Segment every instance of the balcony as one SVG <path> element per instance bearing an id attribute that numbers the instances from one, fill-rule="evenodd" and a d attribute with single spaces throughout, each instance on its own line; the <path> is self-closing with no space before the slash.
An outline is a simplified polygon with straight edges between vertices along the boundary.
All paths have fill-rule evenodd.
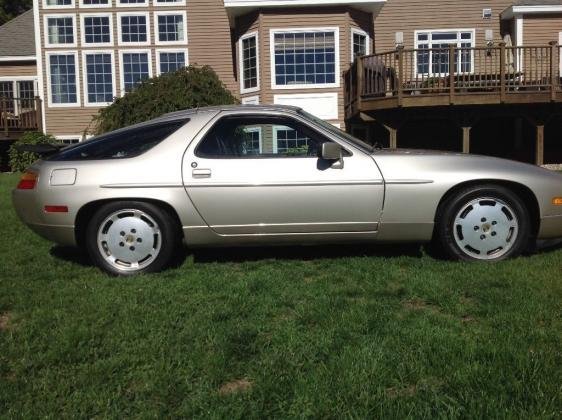
<path id="1" fill-rule="evenodd" d="M 562 92 L 560 80 L 561 56 L 560 47 L 554 42 L 546 46 L 532 46 L 514 47 L 501 44 L 496 46 L 473 48 L 462 48 L 452 45 L 447 48 L 409 49 L 400 48 L 394 51 L 359 57 L 344 74 L 345 88 L 345 113 L 348 120 L 358 117 L 361 113 L 374 114 L 378 111 L 406 108 L 465 105 L 532 104 L 562 102 Z"/>
<path id="2" fill-rule="evenodd" d="M 8 98 L 2 97 L 0 100 L 0 140 L 16 140 L 24 131 L 42 131 L 41 99 L 37 97 L 33 98 Z"/>

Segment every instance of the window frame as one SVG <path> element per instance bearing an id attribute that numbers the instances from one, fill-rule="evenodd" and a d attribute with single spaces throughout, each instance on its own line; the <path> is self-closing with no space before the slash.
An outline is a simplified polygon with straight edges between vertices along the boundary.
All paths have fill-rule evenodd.
<path id="1" fill-rule="evenodd" d="M 117 46 L 146 46 L 151 45 L 151 31 L 150 12 L 142 12 L 132 11 L 130 12 L 121 12 L 117 13 L 117 31 L 118 35 Z M 122 28 L 122 17 L 126 17 L 128 16 L 142 16 L 146 18 L 146 26 L 147 40 L 143 42 L 126 42 L 122 40 L 123 33 Z"/>
<path id="2" fill-rule="evenodd" d="M 153 77 L 152 53 L 151 49 L 123 49 L 119 51 L 119 60 L 120 82 L 120 97 L 122 97 L 127 93 L 125 90 L 125 82 L 124 65 L 123 54 L 147 54 L 148 60 L 149 79 Z"/>
<path id="3" fill-rule="evenodd" d="M 242 97 L 241 100 L 241 104 L 244 105 L 259 105 L 260 103 L 260 96 L 258 95 L 251 95 L 253 96 Z"/>
<path id="4" fill-rule="evenodd" d="M 84 107 L 102 107 L 111 105 L 114 102 L 90 102 L 88 98 L 89 90 L 88 92 L 87 67 L 86 55 L 106 54 L 111 55 L 112 86 L 112 92 L 113 98 L 117 98 L 116 75 L 115 55 L 113 50 L 83 50 L 82 53 L 82 77 L 83 81 L 84 103 Z"/>
<path id="5" fill-rule="evenodd" d="M 188 45 L 187 20 L 187 11 L 173 11 L 167 10 L 165 11 L 158 11 L 154 12 L 154 41 L 155 45 L 162 46 L 184 45 Z M 160 41 L 159 36 L 160 38 L 158 18 L 161 16 L 174 16 L 176 15 L 181 15 L 183 19 L 183 25 L 184 39 L 176 41 Z"/>
<path id="6" fill-rule="evenodd" d="M 149 0 L 143 0 L 143 3 L 135 3 L 131 4 L 125 3 L 120 2 L 123 0 L 115 0 L 116 4 L 116 7 L 123 8 L 127 8 L 127 7 L 131 8 L 134 7 L 145 7 L 149 6 Z"/>
<path id="7" fill-rule="evenodd" d="M 238 46 L 239 53 L 238 56 L 239 71 L 240 77 L 240 93 L 243 94 L 257 92 L 261 90 L 260 65 L 259 42 L 259 35 L 258 31 L 254 31 L 244 35 L 239 39 Z M 256 41 L 256 60 L 257 82 L 257 86 L 252 88 L 244 89 L 244 71 L 243 48 L 243 41 L 253 37 L 254 37 Z"/>
<path id="8" fill-rule="evenodd" d="M 83 48 L 90 47 L 101 47 L 114 46 L 114 37 L 113 14 L 111 13 L 86 13 L 80 14 L 81 24 L 81 44 Z M 85 19 L 92 17 L 109 17 L 109 29 L 110 41 L 106 43 L 86 43 L 86 28 Z"/>
<path id="9" fill-rule="evenodd" d="M 34 95 L 33 100 L 39 96 L 38 81 L 38 76 L 0 76 L 0 83 L 10 83 L 12 86 L 12 92 L 14 99 L 22 99 L 21 97 L 20 82 L 32 82 L 34 87 Z M 19 107 L 22 105 L 14 101 L 13 105 L 15 116 L 19 115 Z"/>
<path id="10" fill-rule="evenodd" d="M 188 49 L 175 49 L 167 48 L 165 49 L 159 48 L 155 50 L 156 56 L 156 75 L 159 76 L 163 74 L 167 74 L 168 73 L 163 73 L 162 74 L 160 65 L 161 63 L 160 54 L 163 53 L 184 53 L 185 57 L 185 64 L 184 68 L 189 66 L 189 56 Z"/>
<path id="11" fill-rule="evenodd" d="M 78 35 L 77 30 L 77 23 L 76 14 L 70 13 L 63 14 L 46 14 L 43 16 L 44 32 L 45 48 L 76 48 L 78 40 L 77 39 Z M 52 44 L 49 39 L 49 19 L 53 18 L 57 19 L 60 18 L 72 18 L 73 38 L 73 43 L 68 43 L 63 44 L 59 43 Z"/>
<path id="12" fill-rule="evenodd" d="M 84 3 L 84 0 L 79 0 L 79 7 L 82 8 L 93 8 L 91 9 L 100 8 L 109 8 L 113 7 L 112 4 L 112 0 L 106 0 L 107 2 L 107 4 L 99 4 L 89 5 Z"/>
<path id="13" fill-rule="evenodd" d="M 462 29 L 453 28 L 450 29 L 418 30 L 414 31 L 414 50 L 416 50 L 414 57 L 414 67 L 416 76 L 444 77 L 450 74 L 450 70 L 448 73 L 433 73 L 432 70 L 433 62 L 432 58 L 433 54 L 430 52 L 428 64 L 428 73 L 422 73 L 418 72 L 418 53 L 420 49 L 419 44 L 429 44 L 429 48 L 431 51 L 433 42 L 432 38 L 433 34 L 446 33 L 457 33 L 457 48 L 461 48 L 460 46 L 463 42 L 462 37 L 462 33 L 470 33 L 471 35 L 470 44 L 472 49 L 476 46 L 476 28 Z M 465 74 L 473 74 L 475 70 L 474 55 L 474 50 L 471 51 L 470 57 L 471 61 L 471 66 L 470 71 L 461 73 Z M 428 34 L 428 41 L 419 41 L 418 37 L 421 34 Z M 457 65 L 458 70 L 460 70 L 461 56 L 459 53 Z M 458 75 L 458 71 L 453 73 Z"/>
<path id="14" fill-rule="evenodd" d="M 153 5 L 156 7 L 168 7 L 181 6 L 185 6 L 186 4 L 186 0 L 181 0 L 173 2 L 162 2 L 162 0 L 153 0 Z"/>
<path id="15" fill-rule="evenodd" d="M 260 155 L 263 151 L 263 131 L 261 126 L 259 127 L 251 127 L 246 129 L 246 132 L 257 132 L 259 136 L 258 139 L 258 145 L 259 153 Z"/>
<path id="16" fill-rule="evenodd" d="M 79 52 L 75 50 L 70 50 L 68 51 L 64 50 L 62 51 L 49 51 L 45 52 L 47 71 L 47 81 L 48 87 L 47 92 L 48 106 L 52 108 L 70 108 L 81 107 L 80 71 Z M 53 103 L 52 98 L 53 96 L 51 78 L 51 65 L 50 60 L 51 56 L 64 56 L 67 55 L 73 55 L 75 58 L 75 74 L 76 96 L 76 102 L 72 103 Z"/>
<path id="17" fill-rule="evenodd" d="M 351 30 L 351 37 L 350 41 L 351 51 L 350 49 L 351 58 L 350 62 L 352 63 L 355 61 L 354 48 L 354 37 L 355 35 L 364 36 L 365 38 L 365 55 L 367 55 L 371 54 L 371 50 L 370 46 L 371 42 L 371 38 L 367 32 L 363 30 L 358 28 L 352 27 Z"/>
<path id="18" fill-rule="evenodd" d="M 43 9 L 47 10 L 66 9 L 72 9 L 76 7 L 75 0 L 71 0 L 71 4 L 69 5 L 48 5 L 48 0 L 43 0 Z"/>
<path id="19" fill-rule="evenodd" d="M 75 144 L 81 143 L 84 140 L 83 135 L 57 135 L 56 134 L 55 139 L 68 146 Z M 72 140 L 76 140 L 74 139 L 78 139 L 78 142 L 74 143 L 64 143 L 64 141 Z"/>
<path id="20" fill-rule="evenodd" d="M 271 85 L 271 89 L 278 90 L 294 90 L 299 89 L 303 90 L 329 88 L 339 88 L 341 84 L 340 65 L 341 67 L 340 46 L 340 27 L 296 27 L 294 28 L 278 28 L 270 29 L 270 51 Z M 335 83 L 313 84 L 277 85 L 276 80 L 275 57 L 275 35 L 285 33 L 310 33 L 313 32 L 334 32 L 335 75 Z"/>

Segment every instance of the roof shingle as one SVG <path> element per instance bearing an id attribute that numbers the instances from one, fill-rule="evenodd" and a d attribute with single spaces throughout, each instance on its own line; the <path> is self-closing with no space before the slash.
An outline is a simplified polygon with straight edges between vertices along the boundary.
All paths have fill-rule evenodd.
<path id="1" fill-rule="evenodd" d="M 0 27 L 0 57 L 8 56 L 13 57 L 20 56 L 27 57 L 36 55 L 35 40 L 35 34 L 33 10 L 30 10 L 8 22 Z"/>

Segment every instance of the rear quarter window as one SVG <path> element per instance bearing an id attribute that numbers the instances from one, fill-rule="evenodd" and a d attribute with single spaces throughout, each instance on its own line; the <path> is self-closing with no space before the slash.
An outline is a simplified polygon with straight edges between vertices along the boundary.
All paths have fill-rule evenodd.
<path id="1" fill-rule="evenodd" d="M 175 132 L 189 121 L 187 118 L 181 120 L 177 120 L 151 124 L 129 129 L 120 130 L 102 135 L 70 147 L 66 148 L 59 153 L 49 158 L 50 161 L 70 161 L 93 160 L 102 160 L 125 159 L 139 156 L 156 146 Z"/>

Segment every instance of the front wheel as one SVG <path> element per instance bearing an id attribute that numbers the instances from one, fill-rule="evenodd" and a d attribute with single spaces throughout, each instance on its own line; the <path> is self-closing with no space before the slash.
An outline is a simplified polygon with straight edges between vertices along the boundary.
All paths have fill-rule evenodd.
<path id="1" fill-rule="evenodd" d="M 496 261 L 518 256 L 525 250 L 530 240 L 531 230 L 529 213 L 523 201 L 510 190 L 501 186 L 487 185 L 467 188 L 454 195 L 443 204 L 437 224 L 437 236 L 443 250 L 452 258 L 463 260 Z"/>
<path id="2" fill-rule="evenodd" d="M 174 219 L 167 212 L 152 204 L 141 202 L 115 202 L 104 205 L 95 213 L 88 226 L 86 240 L 87 250 L 94 263 L 103 270 L 114 275 L 130 275 L 155 272 L 159 271 L 169 263 L 173 256 L 179 241 L 174 224 Z"/>

